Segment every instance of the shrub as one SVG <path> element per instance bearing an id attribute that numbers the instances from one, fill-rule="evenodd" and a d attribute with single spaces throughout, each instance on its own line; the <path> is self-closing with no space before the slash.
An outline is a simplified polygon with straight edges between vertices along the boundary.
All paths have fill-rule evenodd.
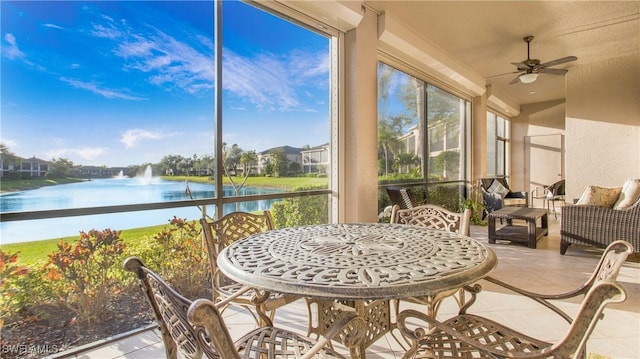
<path id="1" fill-rule="evenodd" d="M 77 314 L 79 320 L 88 323 L 98 319 L 105 319 L 108 315 L 108 307 L 109 299 L 119 286 L 119 280 L 122 276 L 121 264 L 123 259 L 121 255 L 125 246 L 124 242 L 120 237 L 120 231 L 106 230 L 102 231 L 92 230 L 88 232 L 80 232 L 80 239 L 73 245 L 61 240 L 58 244 L 58 251 L 49 254 L 49 261 L 46 266 L 48 279 L 57 283 L 57 290 L 58 298 L 67 305 L 67 307 Z"/>
<path id="2" fill-rule="evenodd" d="M 0 329 L 2 329 L 5 318 L 14 314 L 24 306 L 24 299 L 23 292 L 17 281 L 18 277 L 26 276 L 29 272 L 29 268 L 17 264 L 18 253 L 6 253 L 0 249 Z"/>
<path id="3" fill-rule="evenodd" d="M 18 171 L 12 170 L 11 171 L 5 172 L 3 176 L 7 179 L 17 180 L 20 179 L 20 174 Z"/>
<path id="4" fill-rule="evenodd" d="M 315 196 L 307 196 L 290 198 L 274 203 L 271 208 L 271 212 L 274 222 L 275 228 L 282 228 L 296 226 L 328 223 L 328 195 L 317 195 Z M 298 191 L 318 189 L 326 188 L 322 186 L 307 186 L 303 187 L 294 188 L 294 191 Z"/>
<path id="5" fill-rule="evenodd" d="M 188 298 L 195 298 L 203 296 L 211 287 L 209 283 L 210 273 L 207 253 L 203 246 L 200 227 L 195 220 L 189 221 L 174 216 L 169 222 L 170 226 L 165 228 L 151 238 L 144 240 L 142 245 L 131 253 L 141 258 L 146 266 L 156 271 L 175 287 L 182 294 Z"/>
<path id="6" fill-rule="evenodd" d="M 484 209 L 484 205 L 472 199 L 465 199 L 460 205 L 460 212 L 464 211 L 467 208 L 471 210 L 471 218 L 470 223 L 477 225 L 487 225 L 487 222 L 482 219 L 482 213 Z"/>

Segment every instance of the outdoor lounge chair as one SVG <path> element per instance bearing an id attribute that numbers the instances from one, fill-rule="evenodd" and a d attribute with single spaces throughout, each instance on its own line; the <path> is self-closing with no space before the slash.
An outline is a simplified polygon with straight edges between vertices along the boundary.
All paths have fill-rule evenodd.
<path id="1" fill-rule="evenodd" d="M 411 208 L 418 204 L 414 203 L 413 195 L 411 189 L 408 187 L 398 187 L 394 186 L 392 187 L 387 187 L 386 190 L 392 205 L 398 205 L 402 209 Z"/>
<path id="2" fill-rule="evenodd" d="M 629 254 L 633 252 L 633 248 L 628 242 L 616 241 L 606 248 L 594 273 L 581 287 L 563 294 L 551 295 L 529 292 L 492 278 L 485 278 L 492 282 L 531 299 L 547 307 L 571 324 L 567 334 L 554 344 L 528 336 L 495 321 L 476 315 L 466 313 L 466 308 L 457 315 L 442 322 L 415 310 L 405 310 L 398 315 L 398 325 L 403 335 L 412 342 L 411 348 L 405 353 L 404 358 L 500 358 L 504 357 L 515 358 L 583 358 L 587 339 L 593 331 L 607 304 L 623 302 L 626 298 L 626 291 L 616 280 L 620 268 Z M 581 305 L 575 317 L 571 317 L 549 301 L 571 298 L 585 294 Z M 426 326 L 416 325 L 417 321 L 425 322 Z"/>
<path id="3" fill-rule="evenodd" d="M 302 358 L 345 358 L 326 345 L 336 336 L 353 345 L 357 344 L 364 329 L 364 322 L 352 312 L 346 312 L 318 341 L 302 336 L 290 331 L 270 326 L 263 326 L 248 332 L 234 343 L 218 307 L 225 305 L 224 300 L 217 303 L 202 299 L 192 302 L 178 293 L 163 280 L 159 275 L 145 267 L 140 258 L 130 257 L 124 261 L 124 268 L 136 274 L 156 318 L 162 336 L 167 359 L 187 358 L 194 359 L 203 357 L 210 358 L 238 359 L 259 358 L 279 358 L 283 359 Z M 230 296 L 227 300 L 234 299 Z"/>
<path id="4" fill-rule="evenodd" d="M 527 207 L 529 206 L 528 197 L 528 193 L 524 191 L 512 191 L 507 182 L 506 178 L 499 177 L 497 178 L 483 178 L 479 179 L 478 184 L 483 196 L 483 203 L 484 207 L 482 219 L 483 219 L 491 212 L 506 206 L 514 206 Z"/>

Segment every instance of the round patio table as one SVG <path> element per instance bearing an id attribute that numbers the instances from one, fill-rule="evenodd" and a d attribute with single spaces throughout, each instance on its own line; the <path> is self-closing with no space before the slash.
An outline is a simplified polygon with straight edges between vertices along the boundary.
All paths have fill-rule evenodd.
<path id="1" fill-rule="evenodd" d="M 351 355 L 363 357 L 365 348 L 394 327 L 390 319 L 389 300 L 430 295 L 468 285 L 486 276 L 497 264 L 496 256 L 491 250 L 472 238 L 445 231 L 401 224 L 359 223 L 349 223 L 294 227 L 268 231 L 250 236 L 227 247 L 219 255 L 217 260 L 220 270 L 233 280 L 262 290 L 292 294 L 324 300 L 333 303 L 337 300 L 352 301 L 354 308 L 374 327 L 358 352 Z M 318 326 L 323 329 L 322 320 Z"/>

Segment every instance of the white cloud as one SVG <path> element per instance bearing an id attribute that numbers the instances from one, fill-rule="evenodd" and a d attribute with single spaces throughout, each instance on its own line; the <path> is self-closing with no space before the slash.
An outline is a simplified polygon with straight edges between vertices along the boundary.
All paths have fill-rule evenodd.
<path id="1" fill-rule="evenodd" d="M 45 24 L 42 25 L 42 26 L 55 29 L 64 30 L 64 28 L 58 25 L 47 23 Z"/>
<path id="2" fill-rule="evenodd" d="M 149 74 L 149 81 L 154 85 L 171 88 L 171 85 L 192 94 L 196 94 L 212 90 L 214 86 L 213 51 L 213 42 L 202 35 L 192 35 L 197 41 L 193 46 L 179 40 L 156 28 L 152 28 L 150 32 L 145 33 L 126 26 L 126 22 L 119 24 L 123 29 L 116 29 L 117 24 L 109 24 L 109 27 L 94 25 L 94 35 L 120 40 L 114 53 L 127 61 L 125 67 L 127 69 L 133 69 Z M 200 50 L 194 46 L 200 46 Z"/>
<path id="3" fill-rule="evenodd" d="M 150 139 L 155 140 L 162 139 L 173 136 L 170 134 L 164 134 L 156 132 L 152 132 L 147 130 L 141 129 L 129 129 L 121 136 L 120 142 L 124 143 L 126 148 L 133 148 L 141 141 Z"/>
<path id="4" fill-rule="evenodd" d="M 122 32 L 115 27 L 111 25 L 105 26 L 98 24 L 94 24 L 91 33 L 94 36 L 102 38 L 115 39 L 121 36 L 122 36 Z"/>
<path id="5" fill-rule="evenodd" d="M 321 79 L 326 82 L 326 75 L 329 71 L 327 54 L 322 55 L 297 51 L 290 54 L 279 56 L 271 54 L 261 54 L 252 59 L 243 57 L 226 48 L 223 53 L 223 64 L 224 70 L 223 87 L 239 96 L 246 98 L 259 109 L 273 111 L 308 111 L 300 97 L 306 93 L 301 88 Z"/>
<path id="6" fill-rule="evenodd" d="M 18 48 L 17 42 L 15 36 L 11 33 L 7 33 L 4 38 L 7 45 L 3 46 L 3 50 L 2 52 L 7 58 L 12 59 L 20 59 L 25 58 L 25 54 Z"/>
<path id="7" fill-rule="evenodd" d="M 15 153 L 15 148 L 19 146 L 17 141 L 10 139 L 4 138 L 0 138 L 0 142 L 8 147 L 10 151 Z"/>
<path id="8" fill-rule="evenodd" d="M 99 157 L 103 155 L 107 152 L 107 148 L 97 148 L 86 147 L 82 148 L 61 148 L 49 150 L 46 154 L 47 158 L 67 158 L 75 155 L 75 156 L 79 157 L 84 160 L 92 160 Z"/>
<path id="9" fill-rule="evenodd" d="M 70 85 L 75 88 L 87 90 L 94 93 L 102 96 L 106 98 L 111 98 L 129 100 L 144 100 L 144 98 L 134 96 L 114 90 L 106 89 L 100 87 L 94 83 L 85 82 L 77 80 L 61 77 L 60 80 Z"/>

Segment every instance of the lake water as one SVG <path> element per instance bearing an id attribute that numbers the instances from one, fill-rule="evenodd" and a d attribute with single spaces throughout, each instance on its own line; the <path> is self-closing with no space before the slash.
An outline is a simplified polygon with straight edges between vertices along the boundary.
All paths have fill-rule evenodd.
<path id="1" fill-rule="evenodd" d="M 173 201 L 189 199 L 184 182 L 168 181 L 150 177 L 126 178 L 100 179 L 83 182 L 45 187 L 37 189 L 7 194 L 0 196 L 0 212 L 29 211 L 91 207 Z M 24 221 L 0 222 L 0 243 L 4 244 L 55 238 L 78 235 L 80 231 L 111 229 L 118 230 L 166 224 L 175 216 L 180 218 L 197 219 L 201 216 L 200 210 L 194 206 L 188 207 L 136 212 Z M 234 210 L 253 211 L 269 209 L 276 200 L 261 200 L 239 203 L 237 209 L 235 204 L 225 204 L 224 209 L 225 214 Z M 188 183 L 192 198 L 212 198 L 216 187 L 210 184 Z M 242 189 L 241 195 L 246 195 L 276 193 L 281 191 L 252 187 Z M 233 188 L 225 186 L 223 190 L 226 196 L 233 195 Z M 214 212 L 213 205 L 207 211 L 211 216 Z"/>

